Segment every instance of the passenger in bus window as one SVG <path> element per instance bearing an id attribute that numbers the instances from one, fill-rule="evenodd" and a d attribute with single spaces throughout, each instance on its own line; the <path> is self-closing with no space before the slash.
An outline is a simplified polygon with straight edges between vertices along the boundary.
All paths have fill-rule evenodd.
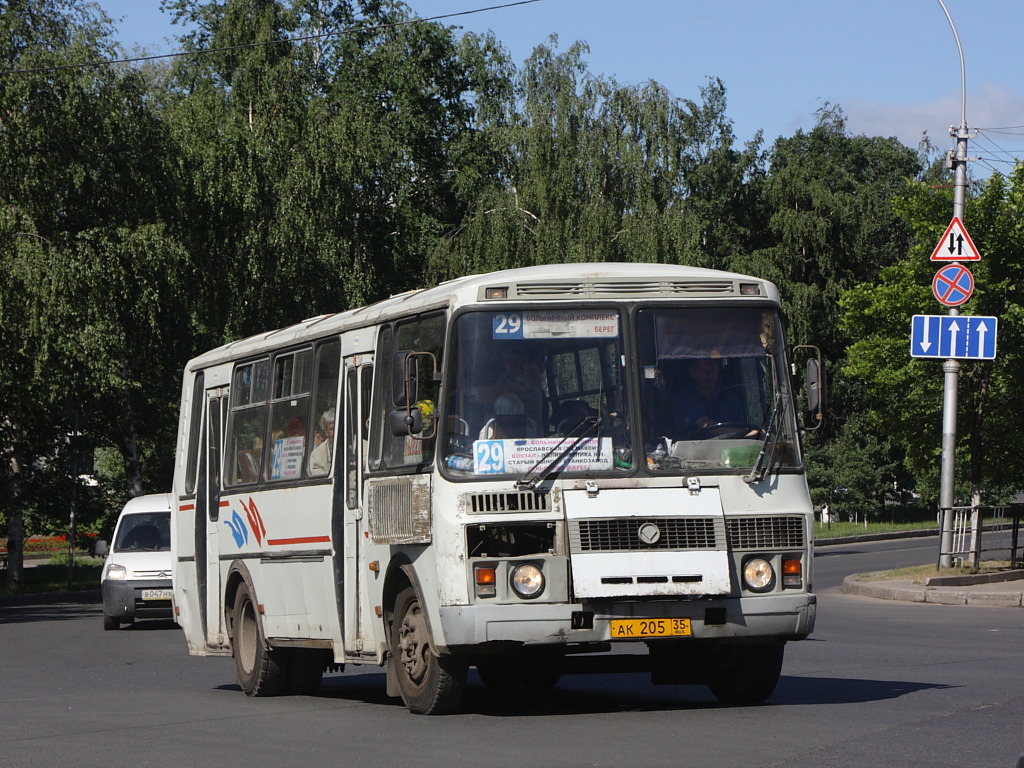
<path id="1" fill-rule="evenodd" d="M 506 341 L 500 344 L 500 372 L 491 384 L 474 387 L 473 398 L 478 403 L 493 403 L 504 394 L 515 395 L 523 405 L 522 413 L 536 424 L 542 423 L 544 396 L 542 366 L 535 361 L 533 351 L 519 343 Z"/>
<path id="2" fill-rule="evenodd" d="M 524 414 L 524 404 L 517 394 L 505 393 L 495 400 L 493 412 L 494 416 L 488 420 L 480 431 L 479 436 L 481 440 L 527 437 L 536 437 L 536 429 L 535 422 Z"/>
<path id="3" fill-rule="evenodd" d="M 331 468 L 336 416 L 335 409 L 331 408 L 323 413 L 319 421 L 319 429 L 323 437 L 310 453 L 309 462 L 309 475 L 314 476 L 322 476 L 327 474 Z"/>
<path id="4" fill-rule="evenodd" d="M 684 362 L 681 382 L 675 382 L 668 376 L 668 391 L 672 422 L 677 439 L 700 437 L 701 431 L 720 423 L 744 421 L 743 407 L 737 391 L 726 386 L 723 377 L 722 361 L 714 358 L 701 358 Z"/>
<path id="5" fill-rule="evenodd" d="M 556 436 L 579 435 L 583 430 L 576 428 L 586 419 L 597 415 L 596 411 L 583 400 L 570 400 L 564 402 L 559 406 L 554 420 Z"/>

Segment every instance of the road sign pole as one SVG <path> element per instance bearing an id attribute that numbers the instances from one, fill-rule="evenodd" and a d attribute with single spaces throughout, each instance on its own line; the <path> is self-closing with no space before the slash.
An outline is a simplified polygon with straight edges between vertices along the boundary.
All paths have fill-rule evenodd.
<path id="1" fill-rule="evenodd" d="M 947 568 L 952 566 L 954 483 L 958 384 L 960 365 L 956 359 L 947 359 L 943 365 L 944 382 L 940 493 L 941 529 L 939 565 Z M 960 126 L 956 133 L 956 148 L 953 166 L 955 177 L 953 215 L 963 221 L 965 208 L 967 145 L 969 134 L 966 118 L 966 88 L 963 50 L 953 21 L 944 3 L 939 1 L 953 32 L 960 56 L 962 89 Z M 954 307 L 950 307 L 949 315 L 956 316 L 960 312 Z"/>

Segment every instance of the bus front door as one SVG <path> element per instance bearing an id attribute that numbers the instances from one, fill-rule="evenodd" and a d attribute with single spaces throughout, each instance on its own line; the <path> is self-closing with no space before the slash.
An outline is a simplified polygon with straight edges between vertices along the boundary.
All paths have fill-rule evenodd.
<path id="1" fill-rule="evenodd" d="M 372 355 L 365 354 L 346 357 L 344 361 L 344 492 L 345 504 L 343 542 L 344 562 L 342 584 L 344 653 L 350 657 L 373 655 L 376 650 L 363 639 L 369 626 L 369 618 L 363 614 L 369 610 L 363 597 L 365 586 L 362 582 L 367 569 L 359 566 L 365 525 L 363 483 L 368 437 L 368 421 L 373 368 Z"/>

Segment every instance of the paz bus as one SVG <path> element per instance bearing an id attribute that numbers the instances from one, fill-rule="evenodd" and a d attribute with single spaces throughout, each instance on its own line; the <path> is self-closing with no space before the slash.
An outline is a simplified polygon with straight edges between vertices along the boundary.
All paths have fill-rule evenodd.
<path id="1" fill-rule="evenodd" d="M 444 714 L 458 709 L 471 667 L 485 686 L 552 686 L 566 673 L 649 671 L 653 684 L 705 684 L 722 703 L 755 703 L 768 698 L 779 679 L 786 642 L 805 639 L 815 627 L 816 598 L 812 591 L 813 515 L 799 442 L 800 433 L 777 288 L 767 280 L 680 265 L 601 263 L 547 265 L 469 276 L 227 344 L 194 358 L 185 367 L 173 484 L 174 612 L 193 656 L 233 656 L 238 683 L 249 696 L 315 692 L 325 671 L 363 664 L 384 668 L 387 692 L 418 714 Z M 809 429 L 820 416 L 823 387 L 820 355 L 798 352 L 807 357 Z"/>

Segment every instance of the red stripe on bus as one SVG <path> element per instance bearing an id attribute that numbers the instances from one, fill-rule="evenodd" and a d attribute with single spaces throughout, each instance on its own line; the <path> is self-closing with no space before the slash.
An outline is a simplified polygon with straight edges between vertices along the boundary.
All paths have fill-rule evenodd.
<path id="1" fill-rule="evenodd" d="M 195 506 L 191 504 L 187 505 L 182 505 L 179 507 L 179 511 L 193 511 L 195 508 Z"/>
<path id="2" fill-rule="evenodd" d="M 330 543 L 330 536 L 312 536 L 310 537 L 303 537 L 280 539 L 268 539 L 266 544 L 273 546 L 297 544 L 318 543 Z"/>
<path id="3" fill-rule="evenodd" d="M 226 507 L 230 506 L 230 502 L 225 500 L 221 500 L 219 503 L 220 508 L 221 507 Z"/>

